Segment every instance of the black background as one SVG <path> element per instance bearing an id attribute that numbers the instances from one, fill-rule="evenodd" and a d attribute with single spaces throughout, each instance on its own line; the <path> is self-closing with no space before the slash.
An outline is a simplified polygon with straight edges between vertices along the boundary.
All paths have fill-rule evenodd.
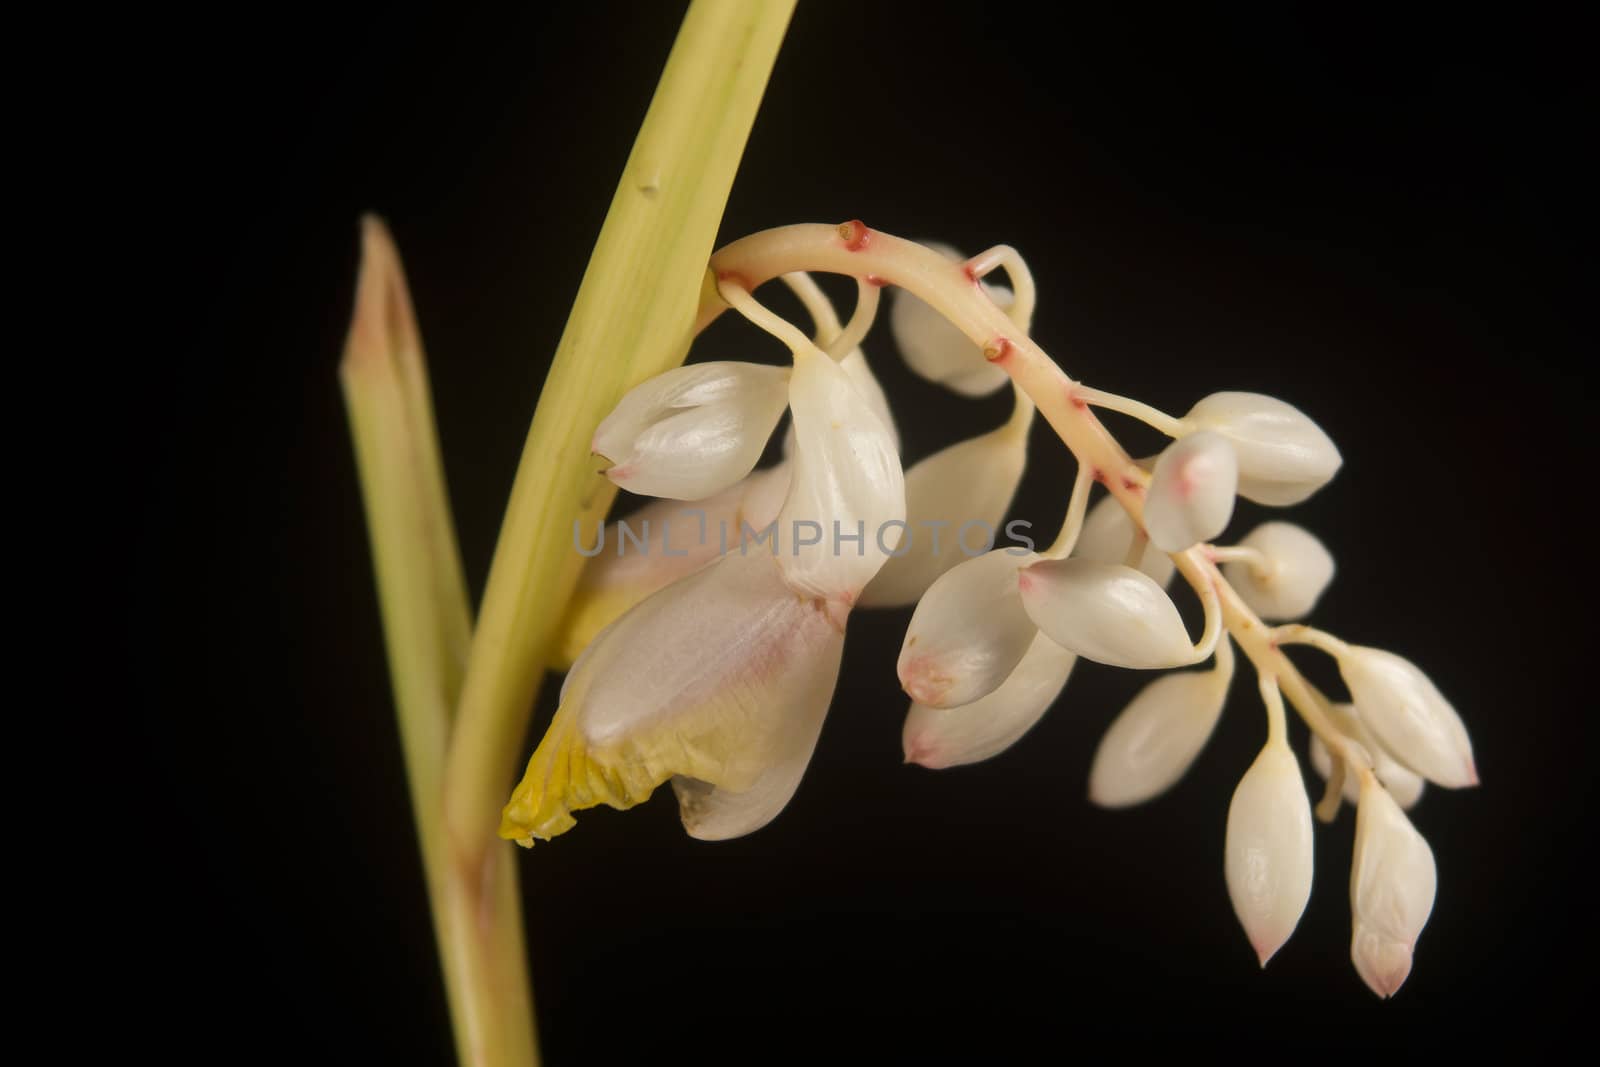
<path id="1" fill-rule="evenodd" d="M 908 612 L 853 618 L 843 679 L 811 770 L 786 813 L 759 834 L 721 845 L 689 841 L 667 796 L 627 813 L 589 811 L 570 835 L 520 856 L 542 1040 L 553 1064 L 654 1055 L 737 1063 L 807 1052 L 1067 1056 L 1089 1037 L 1141 1048 L 1410 1051 L 1558 1038 L 1589 988 L 1581 862 L 1589 848 L 1587 563 L 1575 528 L 1593 491 L 1577 333 L 1568 147 L 1593 132 L 1571 101 L 1561 25 L 1346 15 L 1121 15 L 801 0 L 734 187 L 721 240 L 784 222 L 861 219 L 902 236 L 1018 246 L 1041 284 L 1035 335 L 1077 378 L 1177 411 L 1224 387 L 1270 392 L 1305 408 L 1338 440 L 1346 465 L 1334 483 L 1293 515 L 1331 545 L 1342 569 L 1315 616 L 1325 629 L 1411 656 L 1450 694 L 1473 735 L 1484 787 L 1464 794 L 1431 789 L 1413 817 L 1437 853 L 1440 894 L 1408 984 L 1388 1005 L 1368 994 L 1348 962 L 1350 814 L 1318 834 L 1318 884 L 1296 935 L 1263 974 L 1235 923 L 1220 873 L 1226 801 L 1263 737 L 1263 719 L 1243 681 L 1202 761 L 1172 793 L 1139 810 L 1102 813 L 1084 800 L 1095 740 L 1141 679 L 1089 666 L 1026 741 L 985 765 L 936 773 L 901 765 L 895 660 Z M 150 245 L 164 256 L 161 344 L 136 375 L 148 405 L 121 453 L 138 526 L 125 573 L 140 614 L 130 629 L 141 829 L 120 872 L 137 962 L 183 960 L 177 976 L 132 986 L 141 1043 L 224 1061 L 254 1053 L 446 1063 L 451 1047 L 411 831 L 353 463 L 334 371 L 352 295 L 360 211 L 383 213 L 403 251 L 427 347 L 460 538 L 475 598 L 547 363 L 684 4 L 497 7 L 424 22 L 390 12 L 356 21 L 213 27 L 204 48 L 171 37 L 139 63 L 136 173 L 149 180 Z M 958 401 L 904 371 L 882 324 L 867 344 L 899 414 L 907 462 L 1004 418 L 1005 400 Z M 1055 528 L 1072 467 L 1041 425 L 1015 514 Z M 704 352 L 776 359 L 768 340 L 719 322 Z M 1136 450 L 1156 442 L 1116 419 Z"/>

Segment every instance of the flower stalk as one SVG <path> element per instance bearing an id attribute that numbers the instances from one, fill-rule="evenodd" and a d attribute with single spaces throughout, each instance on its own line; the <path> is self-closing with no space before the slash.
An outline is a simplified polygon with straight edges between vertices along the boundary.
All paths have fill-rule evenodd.
<path id="1" fill-rule="evenodd" d="M 990 362 L 1006 371 L 1077 459 L 1126 511 L 1136 529 L 1144 529 L 1144 507 L 1151 476 L 1126 452 L 1093 413 L 1091 404 L 1105 396 L 1077 384 L 979 287 L 977 266 L 991 266 L 972 259 L 955 267 L 936 251 L 852 221 L 840 225 L 796 224 L 753 234 L 722 248 L 711 260 L 712 269 L 749 289 L 784 273 L 800 270 L 838 273 L 900 287 L 935 309 L 979 347 Z M 1209 607 L 1218 608 L 1200 647 L 1215 641 L 1214 627 L 1227 630 L 1262 676 L 1274 677 L 1303 720 L 1335 755 L 1365 765 L 1333 724 L 1326 704 L 1278 647 L 1272 633 L 1230 586 L 1201 546 L 1170 554 L 1177 568 Z M 717 293 L 709 290 L 701 301 L 697 325 L 701 330 L 728 307 Z"/>

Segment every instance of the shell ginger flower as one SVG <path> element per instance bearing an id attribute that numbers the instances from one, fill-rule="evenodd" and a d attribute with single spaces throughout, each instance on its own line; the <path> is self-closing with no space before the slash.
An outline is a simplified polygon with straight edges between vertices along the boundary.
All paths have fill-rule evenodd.
<path id="1" fill-rule="evenodd" d="M 1239 497 L 1274 508 L 1300 503 L 1330 482 L 1343 464 L 1337 447 L 1311 418 L 1288 402 L 1250 392 L 1212 392 L 1180 418 L 1072 380 L 1029 335 L 1035 285 L 1018 252 L 1001 245 L 966 260 L 850 222 L 837 226 L 788 226 L 737 241 L 712 257 L 720 300 L 700 307 L 701 328 L 728 304 L 786 343 L 795 356 L 786 391 L 795 436 L 784 465 L 751 476 L 751 465 L 778 414 L 774 394 L 783 372 L 719 368 L 645 386 L 606 427 L 624 480 L 642 462 L 658 493 L 702 501 L 720 514 L 769 514 L 776 489 L 785 489 L 774 538 L 716 556 L 654 571 L 634 589 L 672 578 L 590 640 L 569 675 L 556 716 L 504 813 L 503 834 L 528 844 L 572 827 L 572 812 L 601 803 L 628 808 L 671 779 L 688 832 L 708 839 L 757 830 L 785 807 L 809 761 L 837 678 L 846 620 L 880 571 L 886 579 L 869 601 L 916 605 L 896 669 L 912 704 L 901 739 L 906 760 L 936 769 L 991 758 L 1019 741 L 1059 698 L 1080 660 L 1139 671 L 1215 665 L 1154 678 L 1111 724 L 1093 761 L 1089 798 L 1107 808 L 1136 804 L 1168 790 L 1200 755 L 1219 720 L 1237 661 L 1256 670 L 1268 737 L 1227 804 L 1220 874 L 1246 938 L 1263 966 L 1291 937 L 1313 891 L 1313 816 L 1331 822 L 1347 795 L 1358 807 L 1351 881 L 1351 959 L 1360 978 L 1384 998 L 1405 982 L 1437 888 L 1432 853 L 1403 813 L 1427 781 L 1449 789 L 1478 785 L 1472 745 L 1461 717 L 1422 671 L 1407 659 L 1299 624 L 1267 625 L 1311 612 L 1336 573 L 1332 553 L 1307 530 L 1273 521 L 1236 544 L 1221 544 Z M 916 479 L 904 477 L 876 384 L 835 361 L 855 351 L 885 286 L 897 286 L 893 327 L 914 371 L 960 395 L 985 395 L 1010 378 L 1017 404 L 1008 427 L 929 458 Z M 909 517 L 949 525 L 998 522 L 1021 476 L 1028 424 L 1037 410 L 1078 464 L 1060 535 L 1049 550 L 985 547 L 961 560 L 914 555 L 888 571 Z M 818 269 L 854 276 L 860 296 L 849 326 L 816 344 L 749 296 L 762 282 Z M 1097 419 L 1096 408 L 1136 417 L 1173 440 L 1153 461 L 1136 462 Z M 1338 705 L 1310 684 L 1283 648 L 1305 643 L 1335 658 L 1351 702 Z M 1328 783 L 1314 808 L 1288 737 L 1290 706 L 1313 734 L 1312 762 Z M 1178 574 L 1204 609 L 1199 636 L 1192 636 L 1165 586 Z M 1010 291 L 983 282 L 998 267 L 1008 275 Z M 796 288 L 821 327 L 817 300 Z M 1108 494 L 1090 510 L 1094 485 Z"/>

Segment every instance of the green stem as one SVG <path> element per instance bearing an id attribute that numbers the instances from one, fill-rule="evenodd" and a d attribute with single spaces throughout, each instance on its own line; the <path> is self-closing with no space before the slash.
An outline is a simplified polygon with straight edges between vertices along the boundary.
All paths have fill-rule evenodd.
<path id="1" fill-rule="evenodd" d="M 363 255 L 355 311 L 340 374 L 351 424 L 374 558 L 385 638 L 414 815 L 461 1063 L 534 1064 L 537 1058 L 520 929 L 520 900 L 512 864 L 502 864 L 486 891 L 501 922 L 487 932 L 474 920 L 467 897 L 450 869 L 441 800 L 447 742 L 470 643 L 470 612 L 446 491 L 423 352 L 398 254 L 381 221 L 363 219 Z"/>
<path id="2" fill-rule="evenodd" d="M 550 648 L 582 567 L 571 541 L 575 522 L 592 535 L 616 491 L 596 474 L 586 446 L 594 428 L 627 388 L 682 361 L 690 343 L 717 226 L 795 0 L 693 0 L 612 202 L 535 412 L 497 547 L 476 632 L 472 628 L 445 491 L 421 351 L 396 253 L 380 225 L 369 220 L 356 318 L 342 372 L 373 544 L 384 627 L 415 813 L 461 1064 L 477 1067 L 530 1067 L 538 1062 L 513 850 L 497 838 L 498 824 Z"/>

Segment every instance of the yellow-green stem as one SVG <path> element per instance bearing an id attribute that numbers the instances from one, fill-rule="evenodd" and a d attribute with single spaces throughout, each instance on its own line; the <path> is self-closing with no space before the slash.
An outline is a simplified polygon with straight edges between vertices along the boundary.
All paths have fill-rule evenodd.
<path id="1" fill-rule="evenodd" d="M 626 388 L 681 361 L 688 348 L 707 261 L 743 148 L 792 9 L 794 0 L 695 0 L 684 21 L 596 245 L 534 417 L 493 562 L 478 629 L 473 632 L 446 496 L 425 370 L 398 258 L 380 224 L 368 220 L 356 319 L 342 372 L 373 545 L 384 628 L 417 824 L 460 1060 L 475 1067 L 530 1067 L 538 1061 L 514 856 L 495 831 L 551 642 L 582 562 L 570 543 L 575 520 L 591 531 L 615 494 L 588 459 L 589 434 Z"/>
<path id="2" fill-rule="evenodd" d="M 481 929 L 449 868 L 443 816 L 442 787 L 447 742 L 470 643 L 470 611 L 445 485 L 423 351 L 397 251 L 381 222 L 369 217 L 362 222 L 362 261 L 352 325 L 340 373 L 351 424 L 375 564 L 385 638 L 415 821 L 460 1062 L 529 1065 L 538 1060 L 520 930 L 520 899 L 512 866 L 505 863 L 485 890 L 500 921 L 492 930 Z"/>

